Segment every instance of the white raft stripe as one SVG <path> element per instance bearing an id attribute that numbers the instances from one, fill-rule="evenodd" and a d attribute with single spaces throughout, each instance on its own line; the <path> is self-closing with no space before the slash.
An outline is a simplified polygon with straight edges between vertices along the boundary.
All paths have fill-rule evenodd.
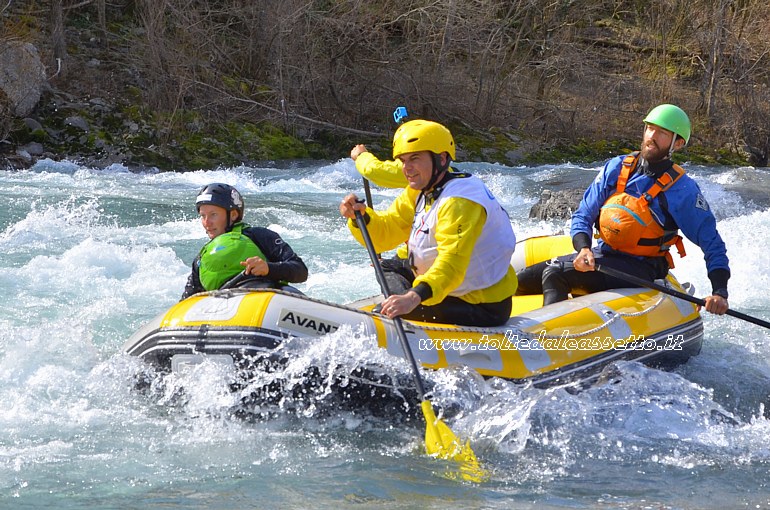
<path id="1" fill-rule="evenodd" d="M 542 322 L 524 315 L 519 316 L 511 317 L 505 325 L 505 329 L 514 333 L 519 330 L 523 331 L 528 330 L 532 331 L 537 329 L 537 327 L 542 325 Z"/>
<path id="2" fill-rule="evenodd" d="M 211 295 L 207 296 L 193 304 L 184 315 L 183 321 L 190 322 L 227 321 L 232 319 L 236 316 L 241 303 L 247 294 L 240 294 L 238 295 Z"/>
<path id="3" fill-rule="evenodd" d="M 530 343 L 531 348 L 518 350 L 523 363 L 530 372 L 535 372 L 552 365 L 552 360 L 548 352 L 537 340 L 533 338 Z"/>
<path id="4" fill-rule="evenodd" d="M 606 328 L 609 332 L 612 338 L 616 340 L 629 338 L 633 332 L 625 318 L 621 316 L 618 312 L 601 305 L 593 305 L 589 308 L 594 311 L 606 324 Z"/>
<path id="5" fill-rule="evenodd" d="M 680 314 L 684 317 L 686 317 L 693 313 L 693 304 L 683 299 L 672 296 L 667 297 L 674 303 L 678 310 Z"/>
<path id="6" fill-rule="evenodd" d="M 423 329 L 403 323 L 408 343 L 413 355 L 418 362 L 422 364 L 430 364 L 434 365 L 439 363 L 439 351 L 443 346 L 439 345 L 441 341 L 434 341 Z M 395 326 L 393 322 L 383 318 L 383 324 L 385 328 L 387 345 L 386 350 L 392 355 L 402 358 L 406 358 Z"/>

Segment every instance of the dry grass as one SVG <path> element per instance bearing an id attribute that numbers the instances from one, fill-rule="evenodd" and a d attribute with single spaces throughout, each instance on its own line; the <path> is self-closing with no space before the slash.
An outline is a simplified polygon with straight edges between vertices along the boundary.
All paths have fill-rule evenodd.
<path id="1" fill-rule="evenodd" d="M 195 109 L 212 121 L 239 118 L 255 121 L 266 119 L 304 130 L 333 126 L 370 131 L 386 131 L 393 106 L 406 104 L 413 114 L 480 129 L 495 127 L 520 130 L 549 141 L 638 137 L 640 117 L 655 104 L 674 101 L 686 109 L 694 120 L 695 144 L 750 146 L 765 163 L 770 145 L 770 13 L 764 0 L 574 0 L 567 2 L 540 0 L 116 0 L 108 1 L 36 0 L 3 14 L 4 25 L 18 27 L 18 16 L 37 18 L 41 36 L 49 36 L 47 52 L 58 51 L 48 10 L 62 2 L 71 61 L 75 60 L 83 31 L 99 39 L 114 68 L 131 75 L 141 91 L 144 103 L 167 113 Z M 83 75 L 66 77 L 83 87 Z M 59 88 L 76 87 L 60 80 Z"/>

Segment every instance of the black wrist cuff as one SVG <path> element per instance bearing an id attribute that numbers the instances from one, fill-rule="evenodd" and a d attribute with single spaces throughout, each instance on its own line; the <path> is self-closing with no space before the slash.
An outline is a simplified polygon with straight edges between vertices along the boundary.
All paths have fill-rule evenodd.
<path id="1" fill-rule="evenodd" d="M 579 232 L 573 236 L 572 241 L 573 246 L 576 252 L 579 252 L 582 248 L 591 248 L 591 239 L 589 235 L 583 232 Z"/>
<path id="2" fill-rule="evenodd" d="M 420 282 L 419 284 L 411 289 L 409 289 L 413 291 L 421 297 L 421 302 L 432 297 L 432 289 L 428 284 L 424 282 Z"/>
<path id="3" fill-rule="evenodd" d="M 368 225 L 371 219 L 367 211 L 363 215 L 363 217 L 365 225 Z M 360 228 L 358 226 L 358 222 L 354 220 L 353 221 L 352 225 L 356 228 Z"/>
<path id="4" fill-rule="evenodd" d="M 717 290 L 724 290 L 725 293 L 727 293 L 727 284 L 730 277 L 730 272 L 726 269 L 716 269 L 708 273 L 708 277 L 711 282 L 712 286 L 712 294 L 722 295 L 721 294 L 717 294 Z"/>
<path id="5" fill-rule="evenodd" d="M 712 295 L 717 295 L 723 297 L 724 299 L 728 299 L 728 292 L 727 288 L 718 288 L 720 289 L 715 289 L 712 293 Z"/>

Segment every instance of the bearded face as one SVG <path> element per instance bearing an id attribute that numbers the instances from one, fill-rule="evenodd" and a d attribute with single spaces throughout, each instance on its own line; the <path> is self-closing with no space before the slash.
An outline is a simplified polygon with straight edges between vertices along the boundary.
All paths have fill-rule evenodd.
<path id="1" fill-rule="evenodd" d="M 672 132 L 653 124 L 648 123 L 645 127 L 641 148 L 641 155 L 647 162 L 654 163 L 660 161 L 669 157 L 669 152 L 676 135 Z"/>

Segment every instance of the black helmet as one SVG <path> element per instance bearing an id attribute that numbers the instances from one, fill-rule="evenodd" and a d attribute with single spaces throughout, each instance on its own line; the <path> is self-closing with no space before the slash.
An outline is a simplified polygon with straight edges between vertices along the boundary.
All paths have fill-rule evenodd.
<path id="1" fill-rule="evenodd" d="M 238 210 L 238 216 L 235 222 L 242 221 L 244 212 L 244 202 L 242 197 L 238 190 L 228 184 L 216 183 L 212 183 L 202 188 L 198 194 L 196 200 L 196 209 L 199 213 L 200 206 L 208 204 L 221 207 L 228 211 L 234 210 Z"/>

